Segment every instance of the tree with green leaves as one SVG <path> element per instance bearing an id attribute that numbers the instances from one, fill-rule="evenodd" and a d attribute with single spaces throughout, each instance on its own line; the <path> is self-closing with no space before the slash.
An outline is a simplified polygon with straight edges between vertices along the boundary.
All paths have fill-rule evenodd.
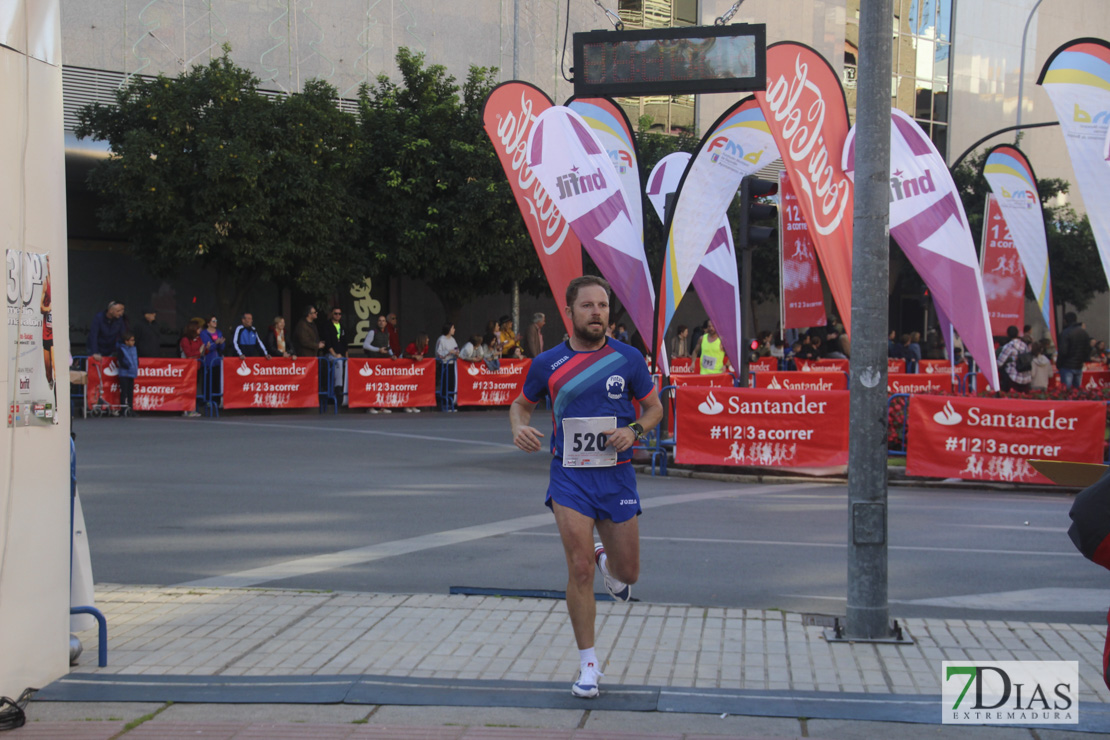
<path id="1" fill-rule="evenodd" d="M 1085 310 L 1096 294 L 1107 291 L 1107 284 L 1087 215 L 1079 216 L 1070 205 L 1055 203 L 1069 191 L 1070 183 L 1062 179 L 1039 179 L 1038 194 L 1044 214 L 1048 241 L 1048 254 L 1058 326 L 1063 326 L 1062 315 L 1065 304 L 1072 306 L 1079 311 Z M 976 246 L 981 245 L 986 198 L 991 189 L 982 173 L 988 151 L 984 150 L 967 158 L 952 174 L 965 209 Z M 1033 300 L 1032 290 L 1026 285 L 1026 296 Z"/>
<path id="2" fill-rule="evenodd" d="M 356 240 L 361 211 L 350 184 L 361 149 L 354 118 L 335 107 L 336 91 L 323 82 L 308 82 L 303 92 L 272 100 L 258 91 L 258 79 L 231 61 L 226 46 L 222 56 L 173 78 L 133 79 L 117 92 L 115 105 L 92 104 L 80 110 L 77 136 L 107 141 L 112 155 L 90 172 L 89 184 L 103 199 L 98 212 L 102 227 L 125 237 L 133 254 L 156 276 L 168 276 L 188 264 L 199 264 L 212 278 L 221 311 L 230 316 L 242 310 L 248 292 L 261 279 L 316 295 L 330 293 L 338 286 L 360 281 L 367 272 L 366 254 Z"/>
<path id="3" fill-rule="evenodd" d="M 443 302 L 449 321 L 465 303 L 477 297 L 506 291 L 513 280 L 520 280 L 522 289 L 538 294 L 546 290 L 546 281 L 493 147 L 482 129 L 481 108 L 495 84 L 496 69 L 472 67 L 462 88 L 442 65 L 425 65 L 424 56 L 401 47 L 395 57 L 402 77 L 398 84 L 381 75 L 373 88 L 363 87 L 359 96 L 361 132 L 366 143 L 359 165 L 364 177 L 359 191 L 368 205 L 365 239 L 372 257 L 372 275 L 404 275 L 424 281 Z"/>

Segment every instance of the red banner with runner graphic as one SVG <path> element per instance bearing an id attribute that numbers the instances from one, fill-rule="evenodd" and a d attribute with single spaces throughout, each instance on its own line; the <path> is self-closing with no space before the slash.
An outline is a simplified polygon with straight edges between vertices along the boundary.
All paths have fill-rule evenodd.
<path id="1" fill-rule="evenodd" d="M 848 390 L 847 375 L 841 372 L 824 372 L 782 371 L 780 372 L 761 372 L 753 375 L 754 383 L 752 387 L 773 390 Z"/>
<path id="2" fill-rule="evenodd" d="M 826 325 L 827 321 L 820 275 L 814 244 L 789 174 L 785 170 L 779 176 L 780 259 L 782 328 L 806 328 Z"/>
<path id="3" fill-rule="evenodd" d="M 690 464 L 735 465 L 777 467 L 824 467 L 845 465 L 848 460 L 849 393 L 845 391 L 779 391 L 748 389 L 703 388 L 677 389 L 676 462 Z"/>
<path id="4" fill-rule="evenodd" d="M 435 360 L 430 358 L 425 360 L 352 358 L 348 362 L 348 406 L 354 408 L 409 408 L 435 406 L 436 374 Z"/>
<path id="5" fill-rule="evenodd" d="M 460 406 L 502 406 L 510 404 L 521 393 L 527 373 L 531 363 L 531 359 L 501 359 L 498 370 L 490 370 L 484 362 L 459 361 L 457 365 L 458 369 L 457 394 L 456 403 Z"/>
<path id="6" fill-rule="evenodd" d="M 959 363 L 954 366 L 947 360 L 924 359 L 919 362 L 918 373 L 929 374 L 950 375 L 954 373 L 958 376 L 962 376 L 968 372 L 968 365 L 965 363 Z"/>
<path id="7" fill-rule="evenodd" d="M 1024 324 L 1025 290 L 1026 277 L 1024 268 L 1000 207 L 991 193 L 987 195 L 987 220 L 982 232 L 981 266 L 992 336 L 1005 336 L 1007 328 L 1012 325 L 1021 328 Z"/>
<path id="8" fill-rule="evenodd" d="M 140 358 L 138 373 L 134 387 L 134 410 L 139 411 L 190 411 L 196 408 L 199 362 L 191 359 Z M 118 380 L 118 370 L 114 358 L 106 357 L 99 361 L 91 357 L 87 361 L 88 379 L 86 385 L 86 399 L 90 409 L 99 400 L 117 407 L 120 402 L 120 392 Z"/>
<path id="9" fill-rule="evenodd" d="M 950 393 L 958 390 L 958 376 L 955 384 L 950 375 L 911 373 L 888 373 L 887 386 L 887 394 L 927 394 Z"/>
<path id="10" fill-rule="evenodd" d="M 916 476 L 1049 484 L 1029 463 L 1030 458 L 1093 463 L 1102 462 L 1107 407 L 1102 402 L 1059 402 L 921 395 L 911 399 L 908 418 L 907 475 Z"/>
<path id="11" fill-rule="evenodd" d="M 224 408 L 312 408 L 319 404 L 318 358 L 253 358 L 225 358 L 223 362 Z"/>

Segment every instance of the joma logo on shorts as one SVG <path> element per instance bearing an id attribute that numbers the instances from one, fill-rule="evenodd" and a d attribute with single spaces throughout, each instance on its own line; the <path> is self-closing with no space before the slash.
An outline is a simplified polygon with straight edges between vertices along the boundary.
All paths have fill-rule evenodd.
<path id="1" fill-rule="evenodd" d="M 620 505 L 638 505 L 638 501 L 635 499 L 620 499 Z"/>

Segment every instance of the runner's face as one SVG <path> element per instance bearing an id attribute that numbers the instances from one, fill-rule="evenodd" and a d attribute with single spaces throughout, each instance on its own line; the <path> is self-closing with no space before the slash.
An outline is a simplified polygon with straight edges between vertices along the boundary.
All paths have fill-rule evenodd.
<path id="1" fill-rule="evenodd" d="M 602 287 L 595 285 L 588 285 L 579 289 L 571 310 L 571 315 L 574 332 L 576 337 L 586 342 L 595 342 L 604 338 L 609 316 L 609 302 L 607 293 Z"/>

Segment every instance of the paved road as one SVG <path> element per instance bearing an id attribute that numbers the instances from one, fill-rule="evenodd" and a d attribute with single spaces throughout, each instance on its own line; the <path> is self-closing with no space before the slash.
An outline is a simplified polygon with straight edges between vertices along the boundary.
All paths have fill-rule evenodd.
<path id="1" fill-rule="evenodd" d="M 76 420 L 80 490 L 87 522 L 96 581 L 122 584 L 248 586 L 380 592 L 446 593 L 450 587 L 561 590 L 566 582 L 554 523 L 542 502 L 549 458 L 518 452 L 509 442 L 507 413 L 497 410 L 452 414 L 228 415 L 218 420 L 157 417 Z M 643 601 L 843 614 L 846 589 L 847 487 L 819 482 L 770 485 L 641 476 L 643 574 L 634 594 Z M 1068 494 L 894 487 L 890 489 L 890 592 L 892 615 L 1095 623 L 1103 620 L 1110 593 L 1105 572 L 1079 557 L 1066 537 Z"/>

